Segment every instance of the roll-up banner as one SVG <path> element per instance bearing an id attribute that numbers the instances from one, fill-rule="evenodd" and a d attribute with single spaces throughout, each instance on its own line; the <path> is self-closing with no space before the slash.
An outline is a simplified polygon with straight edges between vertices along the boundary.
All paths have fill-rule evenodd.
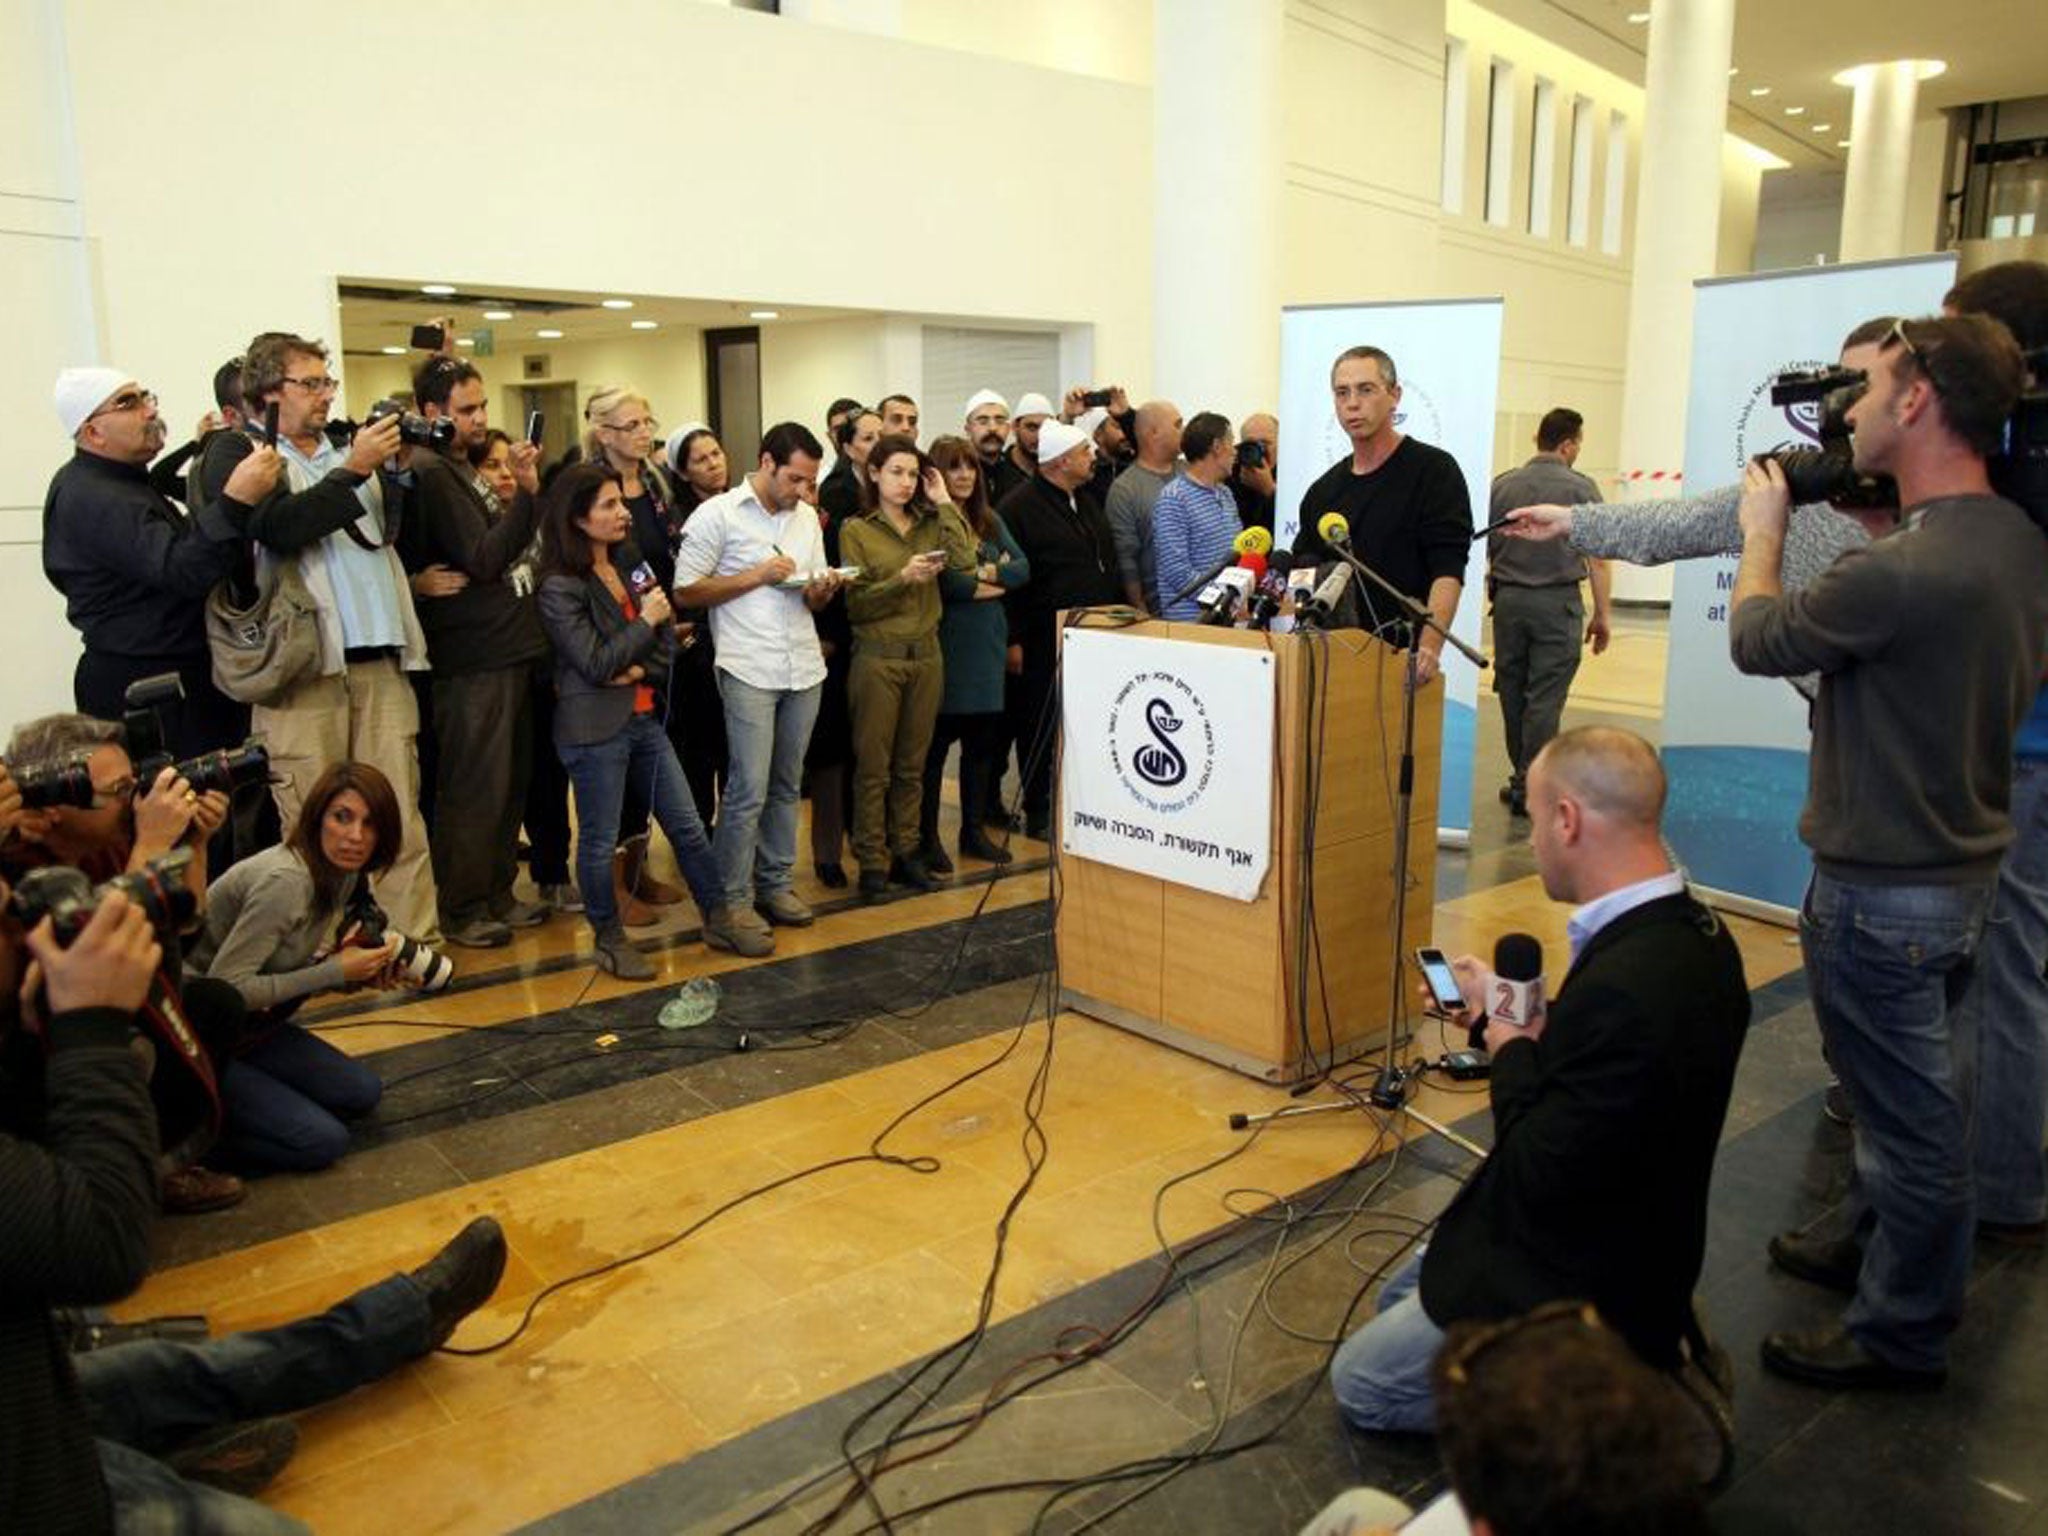
<path id="1" fill-rule="evenodd" d="M 1489 504 L 1503 306 L 1499 298 L 1285 307 L 1282 312 L 1279 462 L 1275 530 L 1278 544 L 1290 544 L 1298 529 L 1301 498 L 1310 484 L 1352 449 L 1335 415 L 1329 383 L 1334 359 L 1352 345 L 1374 345 L 1393 357 L 1403 394 L 1394 419 L 1399 431 L 1452 453 L 1463 473 L 1478 527 Z M 1461 844 L 1469 837 L 1478 685 L 1478 669 L 1448 647 L 1443 654 L 1444 700 L 1438 821 L 1440 840 Z M 1479 646 L 1484 603 L 1485 545 L 1481 540 L 1469 552 L 1463 597 L 1451 629 L 1461 640 Z"/>
<path id="2" fill-rule="evenodd" d="M 1743 676 L 1732 667 L 1726 621 L 1739 558 L 1731 555 L 1681 562 L 1674 574 L 1666 679 L 1663 754 L 1670 785 L 1664 830 L 1694 883 L 1724 905 L 1781 921 L 1794 922 L 1811 863 L 1795 829 L 1807 788 L 1810 733 L 1807 701 L 1786 681 Z M 1947 255 L 1812 268 L 1700 281 L 1695 288 L 1692 369 L 1684 462 L 1685 492 L 1692 497 L 1737 484 L 1747 457 L 1780 445 L 1812 446 L 1818 442 L 1819 408 L 1813 403 L 1773 406 L 1770 385 L 1780 372 L 1835 364 L 1843 338 L 1862 322 L 1878 316 L 1935 314 L 1954 279 L 1955 257 Z"/>

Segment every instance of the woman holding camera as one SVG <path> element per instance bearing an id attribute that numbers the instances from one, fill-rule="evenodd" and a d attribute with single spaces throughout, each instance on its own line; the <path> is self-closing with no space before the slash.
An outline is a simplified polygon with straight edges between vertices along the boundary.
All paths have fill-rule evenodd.
<path id="1" fill-rule="evenodd" d="M 939 633 L 944 672 L 940 709 L 925 764 L 919 851 L 928 870 L 943 875 L 953 868 L 938 838 L 938 809 L 945 760 L 954 742 L 959 742 L 960 854 L 998 864 L 1009 864 L 1012 855 L 989 838 L 986 824 L 1000 813 L 994 788 L 1000 771 L 1008 623 L 1003 597 L 1029 580 L 1030 564 L 989 502 L 983 468 L 972 444 L 963 437 L 945 436 L 932 443 L 930 457 L 976 541 L 976 569 L 971 573 L 948 570 L 938 578 L 943 607 Z"/>
<path id="2" fill-rule="evenodd" d="M 844 598 L 854 641 L 848 688 L 855 760 L 854 849 L 861 868 L 859 889 L 863 899 L 875 900 L 891 878 L 920 890 L 936 889 L 936 880 L 919 854 L 919 829 L 924 767 L 942 695 L 943 671 L 938 634 L 942 605 L 936 583 L 942 570 L 970 575 L 976 570 L 975 539 L 951 503 L 943 476 L 906 435 L 884 435 L 871 450 L 862 489 L 862 514 L 843 525 L 840 557 L 861 572 Z"/>
<path id="3" fill-rule="evenodd" d="M 220 1082 L 224 1119 L 221 1144 L 231 1158 L 249 1171 L 314 1171 L 334 1164 L 350 1147 L 346 1122 L 371 1112 L 381 1097 L 382 1083 L 373 1071 L 289 1020 L 308 995 L 346 987 L 394 985 L 390 964 L 397 940 L 369 947 L 344 944 L 339 930 L 350 903 L 372 878 L 390 868 L 400 852 L 403 820 L 387 777 L 369 764 L 344 762 L 327 768 L 315 782 L 286 842 L 236 864 L 209 889 L 204 928 L 186 960 L 190 971 L 234 987 L 249 1008 L 248 1030 Z"/>
<path id="4" fill-rule="evenodd" d="M 626 980 L 652 980 L 656 968 L 627 940 L 609 877 L 622 807 L 630 788 L 651 806 L 705 919 L 717 917 L 722 888 L 709 842 L 663 722 L 662 691 L 667 688 L 677 648 L 672 611 L 663 586 L 642 568 L 628 536 L 632 520 L 616 470 L 587 463 L 562 472 L 550 490 L 543 519 L 540 612 L 554 650 L 557 687 L 554 740 L 575 791 L 577 815 L 576 863 L 600 968 Z"/>

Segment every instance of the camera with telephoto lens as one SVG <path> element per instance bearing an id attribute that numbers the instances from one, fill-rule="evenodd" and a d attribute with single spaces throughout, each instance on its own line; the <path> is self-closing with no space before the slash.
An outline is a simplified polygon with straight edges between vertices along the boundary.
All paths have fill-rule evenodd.
<path id="1" fill-rule="evenodd" d="M 1879 509 L 1899 506 L 1896 482 L 1891 477 L 1864 474 L 1854 467 L 1852 432 L 1846 416 L 1869 386 L 1865 372 L 1838 366 L 1811 370 L 1790 370 L 1773 378 L 1770 401 L 1777 407 L 1813 402 L 1820 402 L 1819 447 L 1779 446 L 1754 457 L 1775 461 L 1783 473 L 1795 504 L 1831 503 L 1840 508 Z"/>
<path id="2" fill-rule="evenodd" d="M 21 796 L 24 809 L 67 807 L 89 810 L 95 802 L 95 792 L 84 755 L 76 754 L 56 760 L 15 769 L 15 782 Z"/>
<path id="3" fill-rule="evenodd" d="M 354 947 L 375 947 L 394 937 L 396 941 L 391 967 L 394 974 L 417 990 L 425 992 L 437 992 L 445 989 L 453 979 L 456 967 L 448 957 L 430 946 L 409 937 L 389 933 L 388 917 L 366 889 L 349 904 L 343 919 L 344 944 Z"/>
<path id="4" fill-rule="evenodd" d="M 124 690 L 123 746 L 130 759 L 141 792 L 146 794 L 167 766 L 186 780 L 196 795 L 218 791 L 231 796 L 245 787 L 270 783 L 268 750 L 261 737 L 252 736 L 237 747 L 206 752 L 179 762 L 168 752 L 161 705 L 185 699 L 183 684 L 177 673 L 163 673 L 137 680 Z M 89 807 L 92 803 L 88 778 L 86 798 L 44 802 Z"/>
<path id="5" fill-rule="evenodd" d="M 1235 446 L 1235 462 L 1239 468 L 1264 468 L 1267 462 L 1267 451 L 1265 443 L 1261 439 L 1241 439 Z"/>
<path id="6" fill-rule="evenodd" d="M 406 408 L 401 400 L 387 398 L 377 402 L 370 410 L 362 424 L 346 418 L 330 420 L 323 431 L 336 449 L 348 446 L 360 430 L 394 414 L 398 417 L 401 442 L 411 446 L 429 446 L 442 450 L 452 445 L 456 433 L 453 421 L 444 417 L 431 420 Z"/>
<path id="7" fill-rule="evenodd" d="M 32 928 L 45 917 L 51 918 L 59 945 L 68 946 L 93 916 L 110 892 L 118 891 L 141 908 L 158 934 L 168 939 L 184 929 L 197 915 L 197 896 L 183 883 L 193 855 L 189 849 L 177 849 L 135 870 L 120 875 L 96 887 L 82 871 L 68 866 L 48 866 L 24 873 L 13 888 L 10 906 L 25 928 Z"/>

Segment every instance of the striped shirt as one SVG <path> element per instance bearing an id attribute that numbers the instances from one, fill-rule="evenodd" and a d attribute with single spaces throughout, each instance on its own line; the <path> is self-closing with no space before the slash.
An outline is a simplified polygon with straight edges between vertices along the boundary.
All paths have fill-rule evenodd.
<path id="1" fill-rule="evenodd" d="M 1183 474 L 1162 490 L 1153 513 L 1153 544 L 1157 588 L 1164 618 L 1191 621 L 1200 618 L 1199 592 L 1175 604 L 1171 599 L 1211 565 L 1231 554 L 1233 542 L 1242 529 L 1234 498 L 1227 484 L 1206 487 Z"/>

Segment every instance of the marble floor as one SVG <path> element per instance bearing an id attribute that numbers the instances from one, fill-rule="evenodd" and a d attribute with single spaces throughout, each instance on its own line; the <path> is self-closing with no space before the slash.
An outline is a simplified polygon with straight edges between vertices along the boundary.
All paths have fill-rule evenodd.
<path id="1" fill-rule="evenodd" d="M 1290 1532 L 1344 1485 L 1366 1481 L 1418 1500 L 1441 1485 L 1428 1441 L 1347 1434 L 1322 1377 L 1335 1341 L 1471 1166 L 1449 1142 L 1352 1107 L 1233 1131 L 1232 1114 L 1343 1100 L 1327 1087 L 1302 1100 L 1052 1005 L 1045 850 L 1021 840 L 1009 871 L 968 863 L 947 890 L 866 907 L 805 882 L 822 916 L 758 963 L 707 951 L 680 914 L 647 942 L 661 975 L 641 987 L 593 976 L 584 931 L 566 918 L 467 963 L 455 990 L 410 1002 L 330 1000 L 311 1011 L 329 1040 L 377 1064 L 387 1096 L 344 1163 L 320 1176 L 266 1178 L 235 1211 L 161 1224 L 157 1272 L 121 1314 L 203 1311 L 220 1332 L 296 1318 L 424 1257 L 474 1214 L 495 1214 L 511 1238 L 505 1282 L 443 1352 L 303 1418 L 301 1451 L 265 1499 L 324 1532 L 1016 1531 L 1080 1529 Z M 1950 1390 L 1925 1399 L 1843 1401 L 1761 1378 L 1753 1360 L 1762 1331 L 1824 1317 L 1828 1298 L 1767 1271 L 1764 1237 L 1839 1200 L 1847 1145 L 1816 1109 L 1823 1071 L 1794 947 L 1783 930 L 1736 918 L 1757 1013 L 1717 1174 L 1703 1296 L 1740 1369 L 1737 1474 L 1715 1508 L 1724 1531 L 2048 1531 L 2048 1466 L 2031 1454 L 2048 1332 L 2036 1254 L 1983 1254 Z M 1501 777 L 1497 712 L 1483 699 L 1472 849 L 1439 853 L 1435 942 L 1480 951 L 1510 925 L 1563 952 L 1564 909 L 1544 899 L 1523 835 L 1490 793 Z M 1611 719 L 1655 736 L 1662 668 L 1662 620 L 1626 613 L 1613 649 L 1582 672 L 1568 721 Z M 1484 1087 L 1427 1088 L 1417 1106 L 1485 1141 Z M 718 1013 L 694 1028 L 662 1028 L 660 1005 L 699 977 L 718 982 Z"/>

